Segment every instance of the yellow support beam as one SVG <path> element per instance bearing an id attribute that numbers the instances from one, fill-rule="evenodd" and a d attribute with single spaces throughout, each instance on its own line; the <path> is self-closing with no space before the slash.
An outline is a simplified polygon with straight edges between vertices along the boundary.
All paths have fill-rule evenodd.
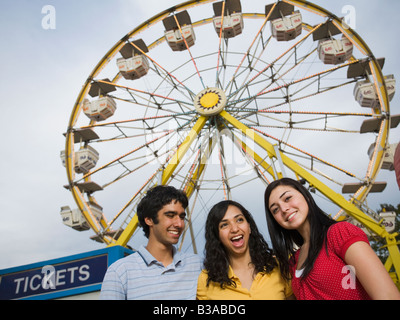
<path id="1" fill-rule="evenodd" d="M 399 281 L 400 269 L 400 253 L 397 245 L 396 236 L 398 234 L 389 234 L 384 227 L 363 212 L 355 205 L 345 199 L 342 195 L 337 193 L 320 181 L 290 158 L 281 153 L 280 154 L 283 164 L 299 176 L 306 180 L 329 199 L 343 209 L 351 216 L 362 223 L 368 228 L 380 236 L 386 239 L 390 256 L 397 274 L 397 282 Z M 276 153 L 272 144 L 271 144 L 256 132 L 243 124 L 227 112 L 224 110 L 219 114 L 228 122 L 249 137 L 252 137 L 256 143 L 266 151 L 270 157 L 277 157 Z"/>
<path id="2" fill-rule="evenodd" d="M 263 168 L 271 175 L 273 179 L 276 179 L 275 173 L 271 165 L 266 162 L 253 150 L 245 143 L 237 137 L 235 135 L 235 140 L 239 143 L 245 152 L 250 156 Z"/>
<path id="3" fill-rule="evenodd" d="M 374 220 L 368 216 L 353 204 L 347 201 L 342 195 L 337 193 L 324 184 L 299 165 L 294 161 L 285 155 L 281 153 L 281 158 L 284 165 L 306 180 L 328 198 L 342 208 L 357 220 L 379 235 L 383 237 L 387 235 L 386 230 Z M 270 143 L 257 133 L 252 130 L 225 111 L 222 111 L 220 115 L 224 118 L 231 124 L 241 131 L 246 135 L 250 137 L 254 137 L 254 141 L 267 152 L 269 156 L 277 158 L 273 145 Z"/>
<path id="4" fill-rule="evenodd" d="M 328 17 L 332 22 L 352 43 L 365 56 L 370 57 L 369 65 L 377 87 L 377 93 L 380 101 L 382 112 L 389 112 L 389 102 L 382 72 L 377 61 L 369 47 L 361 37 L 352 29 L 343 23 L 342 19 L 323 8 L 319 6 L 304 0 L 282 0 L 285 2 L 323 17 Z M 383 120 L 379 136 L 380 140 L 376 144 L 376 155 L 374 155 L 374 160 L 370 165 L 367 173 L 367 177 L 375 177 L 383 162 L 384 148 L 388 141 L 388 131 L 389 121 Z M 362 187 L 358 192 L 354 194 L 354 198 L 359 201 L 363 201 L 371 188 L 369 187 Z M 371 180 L 371 186 L 374 181 Z"/>
<path id="5" fill-rule="evenodd" d="M 198 135 L 201 130 L 204 126 L 208 118 L 203 116 L 200 116 L 189 133 L 188 135 L 178 149 L 174 156 L 170 160 L 168 165 L 164 171 L 163 171 L 161 184 L 163 185 L 167 184 L 173 173 L 176 168 L 189 149 L 190 146 Z M 138 226 L 140 224 L 136 213 L 129 222 L 120 236 L 117 241 L 109 245 L 111 246 L 115 245 L 126 246 L 129 240 Z"/>
<path id="6" fill-rule="evenodd" d="M 387 244 L 388 252 L 389 250 L 389 255 L 388 259 L 394 267 L 397 277 L 394 281 L 399 289 L 400 291 L 400 259 L 399 246 L 398 248 L 399 243 L 396 239 L 397 234 L 391 234 L 385 237 L 385 239 Z M 385 266 L 386 268 L 386 263 Z"/>
<path id="7" fill-rule="evenodd" d="M 187 182 L 184 188 L 184 191 L 189 199 L 195 190 L 197 183 L 203 173 L 206 166 L 208 160 L 214 148 L 216 140 L 210 137 L 207 145 L 206 150 L 203 151 L 203 155 L 200 159 L 199 164 L 198 162 L 195 169 L 193 172 L 192 176 L 188 178 Z"/>
<path id="8" fill-rule="evenodd" d="M 135 212 L 135 214 L 129 222 L 127 226 L 126 226 L 124 230 L 115 243 L 110 244 L 109 246 L 119 245 L 120 246 L 126 246 L 128 242 L 132 236 L 137 227 L 138 227 L 139 223 L 137 214 Z"/>
<path id="9" fill-rule="evenodd" d="M 209 117 L 200 116 L 189 133 L 188 135 L 178 149 L 174 156 L 170 160 L 168 165 L 163 172 L 162 176 L 162 180 L 161 184 L 163 185 L 167 184 L 177 166 L 185 155 L 188 150 L 190 146 L 198 135 L 199 133 L 206 123 Z"/>

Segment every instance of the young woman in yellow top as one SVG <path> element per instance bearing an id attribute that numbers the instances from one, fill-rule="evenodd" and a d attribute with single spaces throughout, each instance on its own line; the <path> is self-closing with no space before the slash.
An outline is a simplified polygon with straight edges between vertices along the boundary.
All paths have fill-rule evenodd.
<path id="1" fill-rule="evenodd" d="M 258 230 L 256 224 L 251 215 L 243 206 L 236 202 L 227 199 L 215 205 L 210 211 L 207 219 L 205 235 L 206 239 L 205 250 L 204 269 L 198 278 L 197 299 L 202 300 L 279 300 L 293 297 L 289 283 L 282 278 L 276 261 L 263 237 Z"/>

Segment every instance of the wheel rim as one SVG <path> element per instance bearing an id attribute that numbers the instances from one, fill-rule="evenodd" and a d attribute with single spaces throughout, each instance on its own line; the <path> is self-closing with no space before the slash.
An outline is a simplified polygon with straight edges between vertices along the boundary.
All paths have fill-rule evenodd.
<path id="1" fill-rule="evenodd" d="M 171 184 L 183 189 L 191 196 L 189 211 L 191 236 L 181 242 L 197 251 L 195 239 L 200 236 L 207 210 L 217 201 L 231 197 L 245 201 L 249 190 L 257 180 L 257 187 L 261 188 L 283 174 L 307 180 L 310 188 L 336 204 L 341 213 L 349 214 L 383 234 L 381 226 L 359 210 L 371 189 L 381 166 L 388 138 L 389 120 L 384 116 L 390 113 L 388 93 L 379 63 L 360 36 L 350 29 L 345 29 L 338 18 L 320 7 L 300 1 L 285 1 L 301 11 L 303 18 L 303 32 L 296 39 L 286 42 L 278 42 L 271 35 L 263 4 L 258 12 L 246 13 L 246 1 L 242 1 L 244 24 L 243 33 L 226 41 L 217 34 L 212 25 L 212 1 L 188 1 L 170 10 L 164 11 L 137 27 L 116 43 L 97 65 L 84 85 L 71 114 L 67 132 L 65 153 L 69 188 L 80 210 L 96 234 L 96 239 L 106 243 L 126 245 L 136 231 L 138 223 L 135 214 L 135 207 L 147 190 L 156 183 Z M 328 18 L 354 45 L 353 57 L 343 63 L 336 65 L 325 65 L 317 58 L 316 43 L 311 37 Z M 180 52 L 172 51 L 164 39 L 162 20 L 174 13 L 186 10 L 195 17 L 195 10 L 208 6 L 207 15 L 197 20 L 192 19 L 196 40 L 194 45 Z M 139 47 L 132 46 L 146 56 L 151 67 L 147 75 L 137 80 L 125 80 L 118 71 L 116 64 L 120 51 L 127 42 L 143 38 L 148 48 L 149 52 L 141 52 Z M 85 99 L 93 99 L 88 95 L 93 83 L 114 85 L 115 89 L 110 95 L 117 101 L 118 108 L 110 119 L 99 122 L 90 120 L 81 112 Z M 346 73 L 349 67 L 368 57 L 369 77 L 377 88 L 381 108 L 372 110 L 360 107 L 352 96 L 353 87 L 361 77 L 347 79 Z M 80 144 L 93 146 L 100 154 L 100 160 L 96 167 L 81 176 L 74 171 L 77 143 L 73 140 L 88 128 L 95 131 L 99 137 Z M 360 166 L 342 160 L 342 154 L 351 154 L 354 145 L 361 145 L 363 150 L 375 141 L 375 147 L 369 160 L 362 159 Z M 361 135 L 359 129 L 364 120 L 381 119 L 378 133 Z M 361 184 L 347 199 L 341 195 L 341 189 L 347 181 Z M 333 155 L 326 150 L 326 144 L 332 145 L 344 137 L 355 142 L 341 143 Z M 96 220 L 91 203 L 103 206 L 102 218 Z M 345 94 L 346 107 L 330 102 L 340 94 Z M 82 184 L 94 182 L 104 190 L 82 189 Z M 328 106 L 321 106 L 319 101 L 324 101 Z M 364 153 L 356 159 L 368 157 Z M 307 24 L 306 17 L 313 21 Z"/>

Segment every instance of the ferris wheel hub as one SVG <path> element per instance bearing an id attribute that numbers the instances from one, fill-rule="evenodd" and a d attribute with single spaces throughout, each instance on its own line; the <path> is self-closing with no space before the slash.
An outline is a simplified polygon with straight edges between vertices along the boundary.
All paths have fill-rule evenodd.
<path id="1" fill-rule="evenodd" d="M 194 100 L 194 106 L 198 113 L 204 116 L 213 116 L 219 114 L 224 108 L 226 104 L 226 96 L 223 90 L 216 88 L 206 88 L 197 95 Z"/>

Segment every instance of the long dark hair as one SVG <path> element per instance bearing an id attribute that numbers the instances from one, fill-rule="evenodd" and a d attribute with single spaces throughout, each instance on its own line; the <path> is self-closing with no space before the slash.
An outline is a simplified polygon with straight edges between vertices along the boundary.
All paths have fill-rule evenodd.
<path id="1" fill-rule="evenodd" d="M 266 189 L 264 197 L 266 216 L 269 233 L 273 247 L 274 253 L 278 261 L 282 275 L 287 280 L 291 280 L 290 268 L 294 261 L 294 255 L 296 251 L 304 242 L 302 237 L 297 230 L 286 230 L 277 223 L 269 209 L 269 200 L 271 192 L 278 186 L 289 186 L 295 189 L 301 193 L 307 202 L 309 210 L 307 218 L 310 224 L 310 245 L 308 255 L 303 265 L 304 270 L 302 274 L 302 279 L 305 279 L 310 272 L 317 257 L 324 243 L 326 244 L 327 233 L 330 226 L 337 222 L 318 207 L 310 193 L 300 182 L 289 178 L 283 178 L 270 183 Z"/>
<path id="2" fill-rule="evenodd" d="M 221 287 L 232 285 L 236 287 L 236 283 L 228 277 L 229 265 L 229 260 L 228 255 L 219 237 L 219 224 L 225 215 L 229 206 L 235 206 L 240 210 L 249 224 L 251 231 L 249 239 L 249 245 L 251 261 L 255 268 L 255 272 L 263 272 L 270 273 L 277 264 L 268 245 L 259 231 L 255 222 L 250 213 L 240 204 L 231 200 L 227 200 L 217 203 L 210 211 L 206 222 L 205 239 L 206 237 L 204 267 L 208 273 L 207 287 L 211 281 L 220 283 Z"/>

